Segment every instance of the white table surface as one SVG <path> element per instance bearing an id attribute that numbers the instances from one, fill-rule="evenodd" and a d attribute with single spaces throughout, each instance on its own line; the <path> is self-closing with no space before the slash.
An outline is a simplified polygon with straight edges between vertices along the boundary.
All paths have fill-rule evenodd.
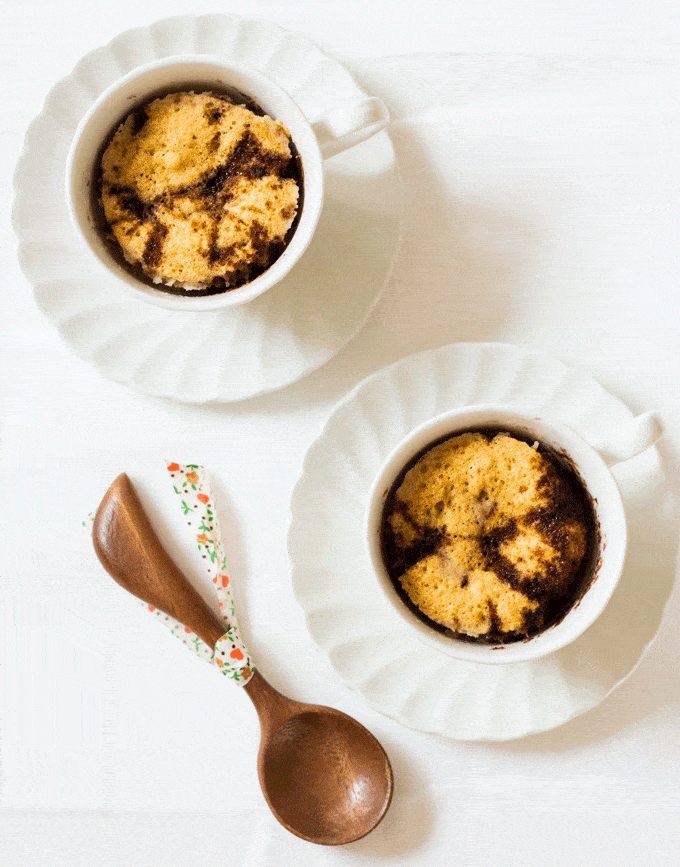
<path id="1" fill-rule="evenodd" d="M 551 732 L 504 744 L 462 743 L 410 731 L 373 710 L 342 683 L 306 631 L 289 583 L 286 541 L 290 497 L 307 449 L 337 401 L 366 375 L 413 352 L 457 341 L 500 341 L 545 351 L 592 374 L 636 413 L 655 409 L 664 429 L 660 449 L 675 490 L 680 456 L 680 372 L 678 223 L 680 215 L 680 7 L 674 2 L 463 2 L 366 0 L 222 3 L 143 0 L 102 3 L 4 0 L 0 8 L 2 239 L 7 254 L 1 314 L 2 530 L 0 860 L 6 865 L 289 865 L 299 858 L 310 864 L 470 865 L 678 865 L 680 856 L 680 690 L 678 674 L 680 598 L 673 592 L 655 643 L 627 681 L 596 709 Z M 10 220 L 12 175 L 28 123 L 39 112 L 46 93 L 86 53 L 128 28 L 185 13 L 226 12 L 266 19 L 302 32 L 346 64 L 362 85 L 386 101 L 406 195 L 403 244 L 382 298 L 361 333 L 329 364 L 286 390 L 232 405 L 192 407 L 149 398 L 107 380 L 70 354 L 33 304 L 31 290 L 16 261 Z M 254 712 L 244 694 L 226 692 L 212 670 L 190 654 L 102 574 L 79 524 L 118 471 L 143 473 L 166 457 L 202 461 L 216 473 L 225 494 L 223 521 L 233 545 L 232 569 L 247 640 L 272 684 L 300 699 L 336 705 L 364 722 L 386 746 L 397 779 L 393 804 L 381 827 L 360 842 L 335 849 L 315 847 L 290 836 L 273 820 L 260 795 L 255 770 L 258 735 Z M 304 658 L 306 670 L 293 670 L 294 658 Z"/>

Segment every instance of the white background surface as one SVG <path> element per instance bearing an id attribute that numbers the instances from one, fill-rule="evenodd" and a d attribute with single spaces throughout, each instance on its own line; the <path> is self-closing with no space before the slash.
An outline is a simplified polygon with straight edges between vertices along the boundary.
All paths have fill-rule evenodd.
<path id="1" fill-rule="evenodd" d="M 367 374 L 412 352 L 461 340 L 497 340 L 546 351 L 593 374 L 636 412 L 657 410 L 665 432 L 661 449 L 674 485 L 680 461 L 680 360 L 678 283 L 680 10 L 674 2 L 637 3 L 395 2 L 193 3 L 140 1 L 102 4 L 4 1 L 0 8 L 2 236 L 7 261 L 2 298 L 2 663 L 2 775 L 0 827 L 4 863 L 12 865 L 169 865 L 209 862 L 234 865 L 341 864 L 449 865 L 677 865 L 680 855 L 678 631 L 680 601 L 674 592 L 655 644 L 628 681 L 596 709 L 557 730 L 506 744 L 464 744 L 412 732 L 373 711 L 340 681 L 307 634 L 289 585 L 286 545 L 289 500 L 306 451 L 335 402 Z M 10 224 L 11 180 L 24 132 L 50 87 L 86 53 L 128 28 L 186 12 L 234 12 L 302 31 L 347 64 L 362 85 L 384 99 L 393 117 L 391 133 L 403 173 L 407 203 L 402 246 L 392 278 L 364 330 L 330 364 L 284 391 L 235 405 L 193 408 L 145 397 L 108 382 L 69 353 L 33 306 L 30 289 L 15 260 Z M 226 686 L 107 579 L 94 560 L 79 523 L 116 473 L 126 470 L 154 496 L 163 489 L 163 458 L 203 461 L 219 477 L 224 535 L 233 542 L 232 574 L 246 639 L 267 678 L 296 698 L 339 706 L 369 726 L 389 751 L 397 778 L 394 802 L 383 824 L 363 841 L 335 850 L 312 847 L 286 834 L 263 805 L 256 778 L 257 721 L 246 697 Z"/>

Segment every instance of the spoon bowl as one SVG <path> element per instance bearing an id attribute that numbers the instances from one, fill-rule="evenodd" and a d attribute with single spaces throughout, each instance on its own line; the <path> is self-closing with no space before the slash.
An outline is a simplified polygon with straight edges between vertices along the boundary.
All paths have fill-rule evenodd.
<path id="1" fill-rule="evenodd" d="M 266 801 L 278 821 L 297 837 L 319 844 L 334 845 L 352 842 L 366 835 L 380 822 L 390 805 L 394 778 L 387 755 L 373 735 L 355 719 L 333 708 L 296 702 L 276 691 L 256 669 L 243 685 L 257 712 L 261 731 L 258 765 L 259 782 Z M 111 485 L 98 509 L 93 526 L 93 544 L 100 561 L 115 581 L 134 595 L 188 626 L 219 656 L 216 646 L 226 638 L 224 622 L 219 620 L 167 554 L 154 531 L 127 476 L 123 473 Z"/>
<path id="2" fill-rule="evenodd" d="M 278 693 L 256 672 L 245 688 L 253 701 L 260 717 L 262 736 L 258 759 L 258 771 L 261 787 L 270 808 L 281 824 L 294 834 L 308 840 L 331 845 L 358 840 L 374 828 L 388 809 L 392 792 L 392 772 L 384 750 L 372 734 L 352 717 L 332 708 L 295 702 Z"/>

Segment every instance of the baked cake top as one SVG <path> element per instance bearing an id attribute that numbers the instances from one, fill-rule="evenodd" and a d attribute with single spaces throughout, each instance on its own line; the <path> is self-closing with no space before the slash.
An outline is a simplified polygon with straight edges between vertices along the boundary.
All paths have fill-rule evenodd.
<path id="1" fill-rule="evenodd" d="M 228 287 L 244 284 L 262 272 L 280 255 L 297 211 L 299 194 L 297 167 L 287 129 L 282 122 L 258 114 L 219 95 L 208 93 L 171 93 L 133 111 L 117 129 L 101 160 L 101 197 L 105 218 L 127 261 L 139 265 L 151 280 L 194 290 L 219 282 Z"/>
<path id="2" fill-rule="evenodd" d="M 410 468 L 387 504 L 386 526 L 389 543 L 383 546 L 388 569 L 414 605 L 430 619 L 456 632 L 473 637 L 522 637 L 542 631 L 558 607 L 572 603 L 590 544 L 592 527 L 585 490 L 574 491 L 573 479 L 568 481 L 551 456 L 508 434 L 489 435 L 475 431 L 453 437 L 431 448 Z"/>

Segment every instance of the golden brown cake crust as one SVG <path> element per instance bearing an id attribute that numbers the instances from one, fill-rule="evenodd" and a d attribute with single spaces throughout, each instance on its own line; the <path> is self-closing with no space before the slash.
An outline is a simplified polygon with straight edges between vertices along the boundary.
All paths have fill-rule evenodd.
<path id="1" fill-rule="evenodd" d="M 139 266 L 152 281 L 190 290 L 218 283 L 224 287 L 242 285 L 267 268 L 281 252 L 297 213 L 299 193 L 297 166 L 287 129 L 281 122 L 257 114 L 218 95 L 207 93 L 174 93 L 154 101 L 130 114 L 117 130 L 101 158 L 101 201 L 107 222 L 127 261 Z"/>
<path id="2" fill-rule="evenodd" d="M 383 553 L 389 572 L 414 607 L 436 623 L 464 636 L 512 641 L 539 632 L 553 621 L 556 609 L 572 603 L 592 547 L 594 515 L 586 491 L 575 478 L 564 479 L 566 471 L 550 455 L 511 435 L 471 432 L 452 437 L 428 450 L 406 473 L 387 502 L 383 528 Z"/>

